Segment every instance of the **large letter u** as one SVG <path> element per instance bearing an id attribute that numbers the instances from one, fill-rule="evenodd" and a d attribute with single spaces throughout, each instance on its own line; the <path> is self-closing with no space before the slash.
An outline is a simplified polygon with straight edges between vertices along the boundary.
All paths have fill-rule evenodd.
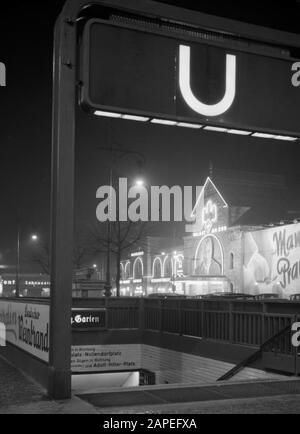
<path id="1" fill-rule="evenodd" d="M 179 62 L 179 82 L 182 95 L 187 104 L 196 112 L 201 115 L 213 117 L 214 116 L 218 116 L 226 112 L 232 106 L 236 93 L 236 56 L 232 55 L 226 55 L 226 89 L 225 94 L 222 100 L 216 104 L 209 105 L 203 103 L 196 98 L 191 88 L 191 71 L 190 47 L 182 45 L 180 45 Z"/>

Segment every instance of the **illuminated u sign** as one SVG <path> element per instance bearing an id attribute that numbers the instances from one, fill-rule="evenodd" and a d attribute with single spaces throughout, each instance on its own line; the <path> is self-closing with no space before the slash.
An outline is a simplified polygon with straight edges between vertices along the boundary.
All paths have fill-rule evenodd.
<path id="1" fill-rule="evenodd" d="M 226 55 L 226 90 L 223 99 L 216 104 L 211 105 L 202 103 L 199 99 L 196 98 L 191 88 L 191 62 L 190 47 L 182 45 L 180 45 L 179 62 L 179 83 L 181 92 L 184 99 L 191 109 L 198 113 L 198 114 L 211 117 L 220 115 L 226 112 L 232 106 L 236 93 L 236 56 L 232 55 Z"/>

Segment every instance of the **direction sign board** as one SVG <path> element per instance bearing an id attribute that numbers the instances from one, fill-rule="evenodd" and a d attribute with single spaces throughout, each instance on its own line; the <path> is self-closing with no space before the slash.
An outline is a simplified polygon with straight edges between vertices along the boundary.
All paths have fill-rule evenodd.
<path id="1" fill-rule="evenodd" d="M 104 308 L 73 308 L 71 318 L 72 329 L 78 331 L 103 330 L 107 328 L 107 310 Z"/>

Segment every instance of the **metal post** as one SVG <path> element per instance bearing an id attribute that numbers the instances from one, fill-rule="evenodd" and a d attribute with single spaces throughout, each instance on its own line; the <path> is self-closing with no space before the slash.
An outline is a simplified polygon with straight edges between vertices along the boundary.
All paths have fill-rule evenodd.
<path id="1" fill-rule="evenodd" d="M 63 19 L 63 13 L 56 23 L 55 34 L 54 65 L 53 113 L 52 162 L 51 222 L 51 287 L 50 310 L 50 348 L 49 391 L 50 396 L 55 399 L 67 399 L 71 397 L 71 318 L 72 296 L 72 280 L 73 268 L 72 264 L 73 234 L 74 158 L 75 128 L 75 98 L 76 92 L 75 69 L 76 37 L 76 23 Z"/>
<path id="2" fill-rule="evenodd" d="M 111 260 L 111 223 L 109 220 L 107 223 L 107 249 L 106 268 L 106 275 L 105 292 L 105 296 L 110 298 L 111 294 L 111 278 L 110 274 Z"/>
<path id="3" fill-rule="evenodd" d="M 16 291 L 15 296 L 18 298 L 20 295 L 20 277 L 19 279 L 20 271 L 20 230 L 18 226 L 17 233 L 17 255 L 16 274 Z"/>
<path id="4" fill-rule="evenodd" d="M 145 300 L 144 298 L 140 298 L 138 306 L 139 306 L 139 328 L 140 332 L 143 332 L 145 327 Z"/>
<path id="5" fill-rule="evenodd" d="M 111 223 L 110 219 L 108 219 L 107 224 L 107 254 L 106 273 L 105 294 L 106 298 L 111 296 L 111 287 L 112 289 L 111 282 L 111 276 L 110 272 L 111 266 Z M 110 175 L 109 184 L 111 188 L 113 183 L 112 178 L 112 169 L 110 169 Z M 109 204 L 109 213 L 111 210 L 111 199 L 110 197 Z"/>
<path id="6" fill-rule="evenodd" d="M 231 302 L 229 302 L 229 341 L 230 343 L 234 343 L 234 334 L 235 336 L 234 329 L 234 318 L 233 307 L 233 303 Z"/>

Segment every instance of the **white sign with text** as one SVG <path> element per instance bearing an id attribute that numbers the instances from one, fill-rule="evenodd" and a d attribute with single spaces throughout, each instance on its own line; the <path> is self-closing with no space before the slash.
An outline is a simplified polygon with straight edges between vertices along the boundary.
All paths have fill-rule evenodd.
<path id="1" fill-rule="evenodd" d="M 131 345 L 110 345 L 72 346 L 72 364 L 71 366 L 72 372 L 99 372 L 122 371 L 129 371 L 141 369 L 141 361 L 142 357 L 141 350 L 141 346 L 133 344 Z"/>

